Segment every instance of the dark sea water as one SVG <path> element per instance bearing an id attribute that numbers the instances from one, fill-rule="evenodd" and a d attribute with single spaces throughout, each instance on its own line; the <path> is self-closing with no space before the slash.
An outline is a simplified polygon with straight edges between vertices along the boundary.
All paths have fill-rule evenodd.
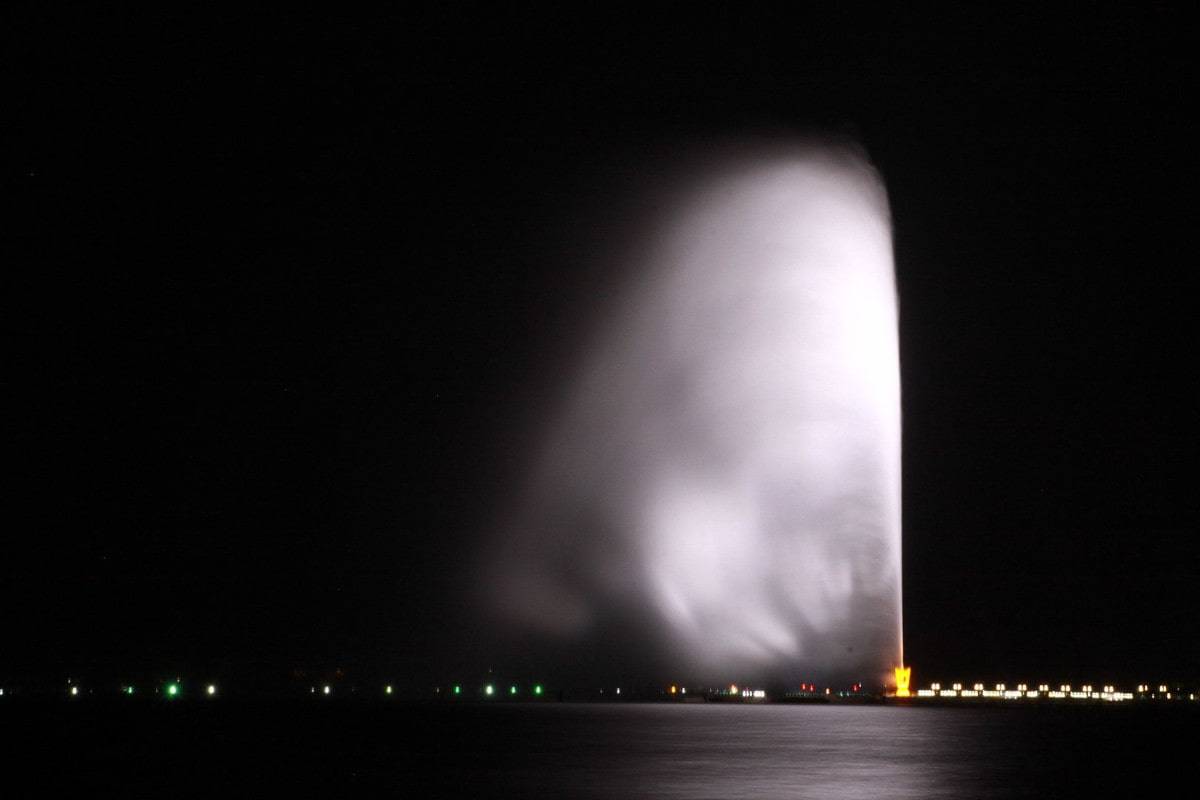
<path id="1" fill-rule="evenodd" d="M 1200 714 L 1191 708 L 1080 707 L 1002 708 L 563 704 L 443 707 L 356 703 L 178 704 L 50 703 L 0 706 L 4 748 L 0 761 L 5 786 L 34 788 L 5 796 L 45 796 L 67 788 L 95 796 L 205 794 L 258 795 L 281 790 L 296 795 L 411 797 L 746 798 L 950 798 L 1186 796 L 1168 788 L 1177 777 L 1189 782 L 1195 770 Z"/>

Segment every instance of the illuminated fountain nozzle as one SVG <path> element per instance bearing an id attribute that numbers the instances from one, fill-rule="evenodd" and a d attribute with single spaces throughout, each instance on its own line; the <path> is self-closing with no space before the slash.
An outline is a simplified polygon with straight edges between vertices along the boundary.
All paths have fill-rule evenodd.
<path id="1" fill-rule="evenodd" d="M 896 697 L 910 697 L 910 689 L 911 667 L 898 666 L 894 669 L 894 673 L 896 684 Z"/>

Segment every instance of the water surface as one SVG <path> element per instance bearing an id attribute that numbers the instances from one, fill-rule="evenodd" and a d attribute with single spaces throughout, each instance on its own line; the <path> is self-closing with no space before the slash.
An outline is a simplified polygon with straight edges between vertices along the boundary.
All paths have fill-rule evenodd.
<path id="1" fill-rule="evenodd" d="M 46 791 L 69 787 L 110 795 L 131 789 L 155 792 L 255 792 L 279 790 L 403 797 L 736 798 L 977 798 L 1160 795 L 1169 778 L 1190 775 L 1188 744 L 1200 715 L 1191 709 L 1141 708 L 948 708 L 587 704 L 512 705 L 447 707 L 338 703 L 62 704 L 0 707 L 5 742 L 0 760 L 10 787 L 31 779 Z"/>

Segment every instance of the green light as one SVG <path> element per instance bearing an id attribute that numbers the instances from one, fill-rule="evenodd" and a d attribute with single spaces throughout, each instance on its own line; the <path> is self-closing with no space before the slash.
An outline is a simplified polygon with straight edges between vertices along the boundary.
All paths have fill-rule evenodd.
<path id="1" fill-rule="evenodd" d="M 490 684 L 485 686 L 485 694 L 488 696 L 492 696 L 494 693 L 494 686 Z"/>
<path id="2" fill-rule="evenodd" d="M 168 697 L 174 697 L 178 695 L 179 691 L 179 687 L 177 683 L 172 683 L 167 685 L 166 689 L 166 693 Z"/>
<path id="3" fill-rule="evenodd" d="M 390 684 L 385 687 L 385 693 L 389 695 L 393 694 L 393 688 Z"/>
<path id="4" fill-rule="evenodd" d="M 456 696 L 461 694 L 461 686 L 456 684 L 453 688 L 453 692 Z"/>
<path id="5" fill-rule="evenodd" d="M 134 687 L 130 686 L 126 686 L 124 692 L 128 695 L 132 695 L 134 692 Z"/>
<path id="6" fill-rule="evenodd" d="M 510 695 L 516 695 L 518 690 L 517 686 L 513 685 L 514 686 L 510 686 Z"/>
<path id="7" fill-rule="evenodd" d="M 538 684 L 533 687 L 533 693 L 538 696 L 542 695 L 543 691 L 542 685 Z"/>

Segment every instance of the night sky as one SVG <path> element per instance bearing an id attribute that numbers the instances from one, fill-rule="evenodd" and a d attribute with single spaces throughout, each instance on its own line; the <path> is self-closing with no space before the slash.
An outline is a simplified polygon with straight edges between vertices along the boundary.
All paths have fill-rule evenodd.
<path id="1" fill-rule="evenodd" d="M 0 675 L 58 682 L 68 675 L 205 671 L 247 675 L 329 671 L 396 675 L 422 685 L 502 667 L 499 635 L 472 606 L 469 569 L 560 375 L 570 365 L 581 310 L 610 295 L 618 280 L 588 256 L 626 221 L 618 198 L 678 142 L 743 135 L 823 132 L 860 141 L 883 174 L 892 207 L 900 304 L 904 431 L 904 584 L 906 653 L 920 677 L 1119 681 L 1200 678 L 1195 382 L 1195 128 L 1184 120 L 1195 91 L 1194 54 L 1180 15 L 1153 7 L 1061 17 L 897 12 L 885 18 L 834 14 L 580 17 L 572 13 L 475 16 L 447 9 L 371 19 L 94 13 L 9 21 L 5 194 L 16 202 L 5 226 L 7 509 L 0 563 Z M 619 634 L 595 649 L 524 654 L 544 672 L 605 681 L 624 661 Z"/>

